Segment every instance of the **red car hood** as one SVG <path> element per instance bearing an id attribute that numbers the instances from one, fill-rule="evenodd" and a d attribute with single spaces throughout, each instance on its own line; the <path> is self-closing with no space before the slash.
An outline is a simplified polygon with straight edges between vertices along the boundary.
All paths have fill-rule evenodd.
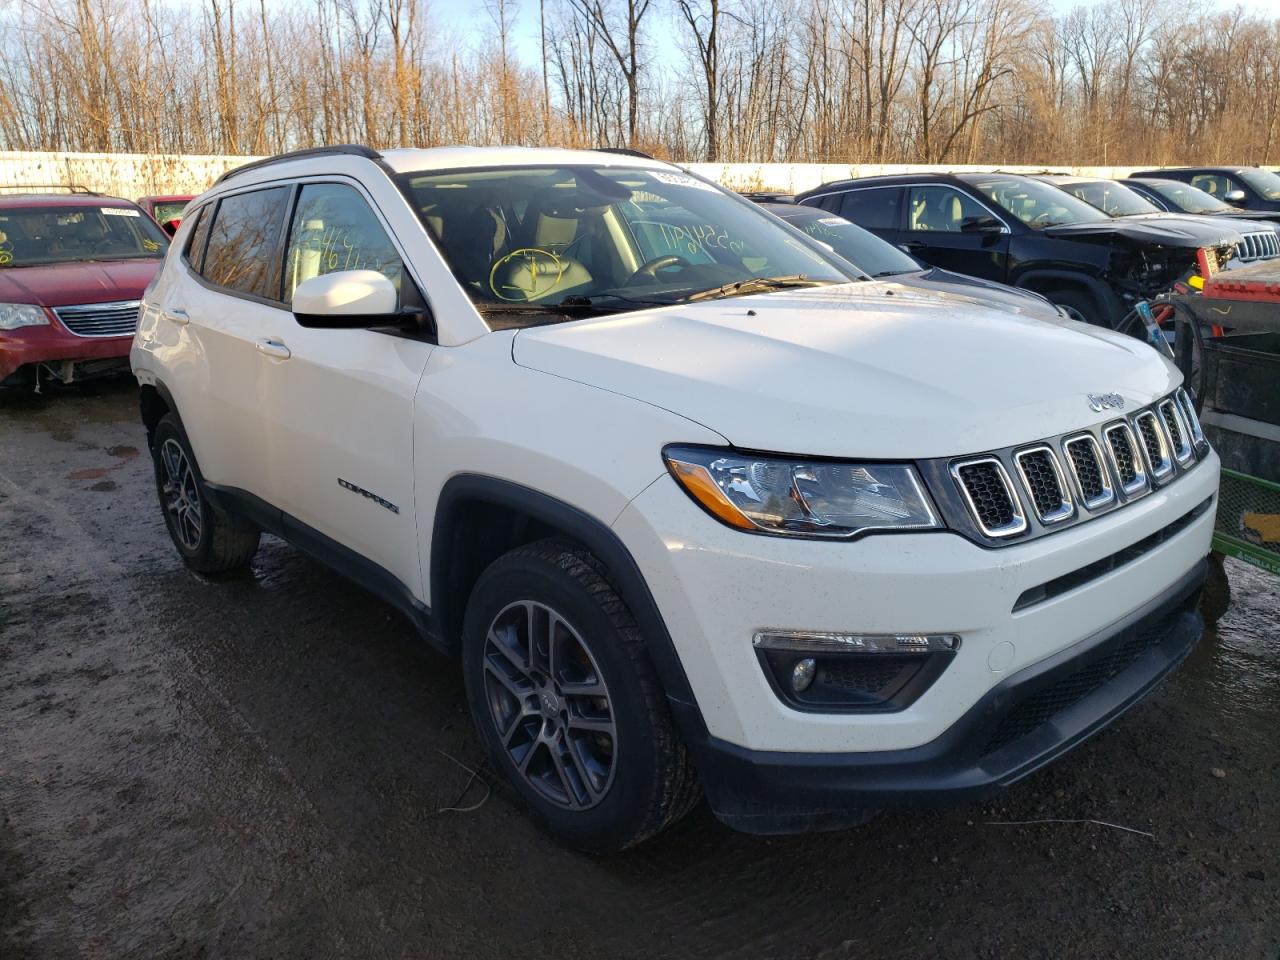
<path id="1" fill-rule="evenodd" d="M 140 299 L 145 288 L 155 275 L 162 262 L 161 258 L 134 261 L 72 262 L 41 266 L 0 268 L 0 303 L 33 303 L 48 307 Z"/>

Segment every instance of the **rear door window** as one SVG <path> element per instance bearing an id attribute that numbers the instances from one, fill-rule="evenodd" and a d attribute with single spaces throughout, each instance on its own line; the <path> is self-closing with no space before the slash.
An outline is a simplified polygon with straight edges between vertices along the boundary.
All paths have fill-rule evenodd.
<path id="1" fill-rule="evenodd" d="M 290 193 L 289 187 L 274 187 L 225 197 L 219 202 L 210 231 L 201 273 L 209 282 L 232 291 L 278 302 L 280 295 L 280 268 L 279 243 Z"/>
<path id="2" fill-rule="evenodd" d="M 896 230 L 900 228 L 902 187 L 867 188 L 849 191 L 843 195 L 838 212 L 841 216 L 867 229 L 878 230 Z"/>

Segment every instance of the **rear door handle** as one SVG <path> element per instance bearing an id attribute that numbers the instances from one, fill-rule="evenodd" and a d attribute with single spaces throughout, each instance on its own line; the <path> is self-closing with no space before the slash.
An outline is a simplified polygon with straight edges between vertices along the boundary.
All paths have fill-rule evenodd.
<path id="1" fill-rule="evenodd" d="M 285 360 L 291 357 L 291 352 L 287 346 L 280 340 L 272 338 L 263 338 L 256 341 L 255 345 L 257 350 L 261 353 L 274 359 Z"/>
<path id="2" fill-rule="evenodd" d="M 172 322 L 178 325 L 183 326 L 187 325 L 190 321 L 188 313 L 184 309 L 178 308 L 164 312 L 165 317 Z"/>
<path id="3" fill-rule="evenodd" d="M 900 244 L 901 248 L 911 251 L 922 250 L 926 245 L 923 241 L 910 240 Z"/>

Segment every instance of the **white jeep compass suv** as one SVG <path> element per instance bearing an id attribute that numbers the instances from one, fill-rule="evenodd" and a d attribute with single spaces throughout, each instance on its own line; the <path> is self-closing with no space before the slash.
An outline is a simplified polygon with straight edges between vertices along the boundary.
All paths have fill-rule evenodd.
<path id="1" fill-rule="evenodd" d="M 1195 605 L 1211 534 L 1219 469 L 1174 367 L 1144 343 L 1062 318 L 1047 321 L 868 276 L 751 203 L 670 165 L 620 151 L 331 147 L 287 155 L 235 169 L 191 205 L 160 274 L 145 295 L 132 356 L 168 531 L 188 566 L 211 575 L 247 565 L 264 530 L 283 537 L 399 607 L 429 642 L 460 657 L 471 708 L 493 764 L 535 816 L 560 839 L 584 850 L 618 850 L 661 831 L 704 795 L 721 821 L 748 832 L 785 832 L 858 823 L 874 808 L 973 799 L 1027 775 L 1115 719 L 1177 665 L 1202 633 Z"/>

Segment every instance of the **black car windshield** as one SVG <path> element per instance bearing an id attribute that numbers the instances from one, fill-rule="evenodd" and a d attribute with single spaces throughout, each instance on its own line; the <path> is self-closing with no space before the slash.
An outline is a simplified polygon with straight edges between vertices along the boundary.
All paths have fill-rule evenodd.
<path id="1" fill-rule="evenodd" d="M 1062 184 L 1062 188 L 1074 196 L 1112 216 L 1119 217 L 1162 212 L 1156 206 L 1136 192 L 1124 185 L 1110 181 L 1069 182 Z"/>
<path id="2" fill-rule="evenodd" d="M 1193 214 L 1205 214 L 1227 212 L 1237 213 L 1237 209 L 1197 187 L 1172 181 L 1154 182 L 1147 185 L 1147 189 L 1159 194 L 1180 211 Z"/>
<path id="3" fill-rule="evenodd" d="M 1256 169 L 1238 171 L 1238 177 L 1267 200 L 1280 200 L 1280 176 L 1267 170 Z"/>
<path id="4" fill-rule="evenodd" d="M 86 204 L 77 206 L 53 205 L 0 208 L 0 268 L 35 266 L 66 262 L 99 260 L 160 259 L 168 248 L 168 239 L 156 224 L 136 207 L 126 207 Z"/>
<path id="5" fill-rule="evenodd" d="M 828 245 L 840 256 L 870 276 L 881 277 L 920 271 L 925 268 L 911 257 L 881 238 L 849 221 L 816 208 L 789 204 L 778 204 L 764 207 L 814 239 Z"/>
<path id="6" fill-rule="evenodd" d="M 1057 187 L 1021 177 L 976 175 L 963 177 L 980 192 L 1025 224 L 1034 228 L 1042 228 L 1066 224 L 1093 222 L 1108 219 L 1107 214 Z"/>
<path id="7" fill-rule="evenodd" d="M 402 174 L 398 181 L 465 291 L 486 316 L 520 313 L 541 324 L 568 310 L 626 311 L 654 305 L 813 285 L 840 283 L 859 278 L 821 247 L 797 235 L 754 206 L 698 178 L 676 170 L 576 165 L 572 166 L 516 166 Z"/>

